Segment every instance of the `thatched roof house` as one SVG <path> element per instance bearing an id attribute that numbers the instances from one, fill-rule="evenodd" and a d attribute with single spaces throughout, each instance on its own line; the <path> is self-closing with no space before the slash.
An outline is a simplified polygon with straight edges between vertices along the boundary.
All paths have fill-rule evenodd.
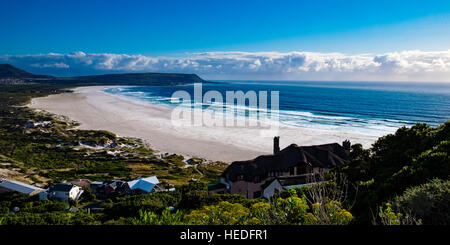
<path id="1" fill-rule="evenodd" d="M 344 164 L 349 160 L 350 148 L 350 141 L 344 141 L 342 145 L 335 143 L 310 146 L 300 146 L 292 144 L 282 150 L 279 150 L 279 137 L 274 137 L 274 154 L 270 155 L 263 155 L 247 161 L 235 161 L 224 171 L 220 180 L 211 184 L 208 190 L 218 193 L 242 194 L 248 198 L 255 198 L 262 197 L 265 191 L 264 187 L 273 182 L 274 179 L 278 179 L 278 187 L 282 188 L 284 183 L 286 186 L 306 184 L 305 180 L 312 179 L 307 176 L 316 176 L 326 172 L 332 168 Z"/>
<path id="2" fill-rule="evenodd" d="M 329 144 L 310 146 L 299 146 L 295 144 L 292 144 L 274 155 L 262 155 L 252 160 L 244 161 L 238 161 L 234 162 L 227 168 L 222 176 L 231 181 L 236 181 L 243 175 L 245 181 L 253 181 L 256 176 L 265 176 L 271 172 L 288 172 L 292 167 L 304 164 L 312 168 L 320 168 L 329 169 L 345 163 L 348 159 L 349 155 L 349 151 L 336 143 Z"/>

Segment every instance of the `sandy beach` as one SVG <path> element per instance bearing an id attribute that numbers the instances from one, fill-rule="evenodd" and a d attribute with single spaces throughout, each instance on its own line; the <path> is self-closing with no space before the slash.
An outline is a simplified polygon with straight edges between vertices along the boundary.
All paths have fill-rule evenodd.
<path id="1" fill-rule="evenodd" d="M 67 93 L 32 99 L 29 107 L 68 117 L 81 123 L 80 129 L 107 130 L 121 136 L 141 138 L 154 149 L 162 153 L 172 153 L 181 154 L 190 157 L 199 157 L 211 160 L 216 160 L 229 162 L 237 160 L 248 160 L 262 154 L 270 154 L 272 150 L 272 137 L 261 137 L 261 128 L 202 126 L 173 125 L 171 115 L 173 108 L 165 106 L 155 105 L 132 100 L 121 96 L 109 94 L 101 91 L 109 87 L 101 86 L 95 87 L 83 87 L 75 88 L 73 93 Z M 366 148 L 375 141 L 377 137 L 347 132 L 341 132 L 300 128 L 296 127 L 280 127 L 278 133 L 281 137 L 280 143 L 281 149 L 293 143 L 300 145 L 311 145 L 338 142 L 348 139 L 355 143 L 362 143 Z"/>

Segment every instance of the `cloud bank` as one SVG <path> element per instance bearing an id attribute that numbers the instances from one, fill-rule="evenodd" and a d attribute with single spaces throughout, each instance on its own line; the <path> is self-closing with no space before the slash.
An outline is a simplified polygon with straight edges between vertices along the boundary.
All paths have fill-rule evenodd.
<path id="1" fill-rule="evenodd" d="M 86 75 L 95 74 L 127 72 L 164 72 L 195 73 L 207 79 L 228 79 L 279 80 L 315 80 L 382 81 L 450 81 L 450 50 L 444 51 L 427 52 L 416 50 L 378 54 L 364 54 L 350 55 L 339 53 L 295 52 L 218 52 L 190 53 L 183 57 L 153 57 L 141 55 L 136 55 L 101 53 L 100 54 L 79 52 L 68 54 L 59 54 L 55 53 L 28 55 L 0 55 L 0 63 L 9 63 L 18 67 L 37 74 L 48 74 L 60 76 Z"/>

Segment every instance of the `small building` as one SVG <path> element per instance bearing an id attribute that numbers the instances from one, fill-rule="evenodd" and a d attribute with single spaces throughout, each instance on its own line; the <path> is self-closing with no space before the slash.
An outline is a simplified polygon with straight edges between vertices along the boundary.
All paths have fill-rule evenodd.
<path id="1" fill-rule="evenodd" d="M 0 181 L 0 193 L 11 191 L 17 192 L 31 196 L 39 193 L 45 191 L 44 189 L 31 185 L 18 181 L 2 179 Z"/>
<path id="2" fill-rule="evenodd" d="M 292 176 L 278 177 L 274 179 L 269 180 L 261 186 L 262 190 L 261 196 L 268 199 L 275 194 L 281 193 L 283 191 L 291 189 L 299 188 L 316 183 L 322 182 L 323 181 L 319 175 L 309 174 L 297 176 Z"/>
<path id="3" fill-rule="evenodd" d="M 126 182 L 119 180 L 109 180 L 111 181 L 107 181 L 103 182 L 103 190 L 102 190 L 104 194 L 105 195 L 107 196 L 113 192 L 117 192 L 115 191 L 121 192 L 121 193 L 126 191 Z"/>
<path id="4" fill-rule="evenodd" d="M 127 182 L 127 186 L 128 186 L 130 192 L 136 194 L 145 193 L 143 194 L 159 191 L 162 189 L 157 185 L 160 183 L 156 176 L 151 176 L 153 177 L 141 178 Z"/>
<path id="5" fill-rule="evenodd" d="M 71 184 L 60 183 L 53 186 L 49 188 L 48 192 L 48 198 L 53 200 L 66 201 L 66 202 L 70 200 L 78 200 L 83 192 L 82 188 L 78 186 Z"/>

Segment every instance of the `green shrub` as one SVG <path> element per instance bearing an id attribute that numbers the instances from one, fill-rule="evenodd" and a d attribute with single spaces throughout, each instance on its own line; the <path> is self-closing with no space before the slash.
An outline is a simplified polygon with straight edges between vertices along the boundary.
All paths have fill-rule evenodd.
<path id="1" fill-rule="evenodd" d="M 175 212 L 171 212 L 169 208 L 166 208 L 162 213 L 161 215 L 158 215 L 153 212 L 149 212 L 141 210 L 139 212 L 139 218 L 132 218 L 131 220 L 131 224 L 136 225 L 180 225 L 184 224 L 182 220 L 183 218 L 183 214 L 184 213 L 179 210 Z"/>
<path id="2" fill-rule="evenodd" d="M 396 197 L 393 203 L 394 207 L 404 212 L 410 212 L 418 218 L 422 220 L 423 224 L 442 225 L 450 225 L 450 180 L 433 179 L 433 180 L 425 184 L 409 188 L 400 196 Z"/>
<path id="3" fill-rule="evenodd" d="M 360 186 L 358 190 L 349 192 L 349 200 L 357 200 L 352 209 L 358 223 L 362 223 L 369 224 L 372 218 L 372 210 L 382 203 L 390 201 L 392 197 L 402 194 L 407 189 L 411 187 L 423 184 L 434 178 L 447 179 L 450 175 L 450 120 L 445 123 L 437 127 L 432 127 L 425 124 L 417 124 L 409 128 L 403 127 L 397 130 L 394 134 L 390 134 L 379 138 L 372 146 L 369 150 L 364 150 L 360 145 L 352 146 L 350 163 L 335 170 L 344 174 L 348 177 L 349 181 Z M 439 216 L 441 219 L 446 217 Z"/>
<path id="4" fill-rule="evenodd" d="M 95 215 L 85 213 L 80 211 L 75 213 L 57 212 L 35 213 L 18 213 L 13 215 L 9 215 L 5 217 L 6 223 L 8 225 L 85 225 L 98 224 L 98 222 Z"/>
<path id="5" fill-rule="evenodd" d="M 105 215 L 110 219 L 116 219 L 122 217 L 136 217 L 139 215 L 139 211 L 142 210 L 154 212 L 159 213 L 163 211 L 166 207 L 171 206 L 177 206 L 180 199 L 179 193 L 173 192 L 158 192 L 156 193 L 139 195 L 119 197 L 105 203 L 104 203 L 103 207 L 105 207 Z"/>
<path id="6" fill-rule="evenodd" d="M 97 198 L 92 189 L 88 187 L 84 187 L 83 190 L 83 192 L 80 198 L 81 202 L 85 203 L 88 202 L 96 201 L 97 199 Z"/>

